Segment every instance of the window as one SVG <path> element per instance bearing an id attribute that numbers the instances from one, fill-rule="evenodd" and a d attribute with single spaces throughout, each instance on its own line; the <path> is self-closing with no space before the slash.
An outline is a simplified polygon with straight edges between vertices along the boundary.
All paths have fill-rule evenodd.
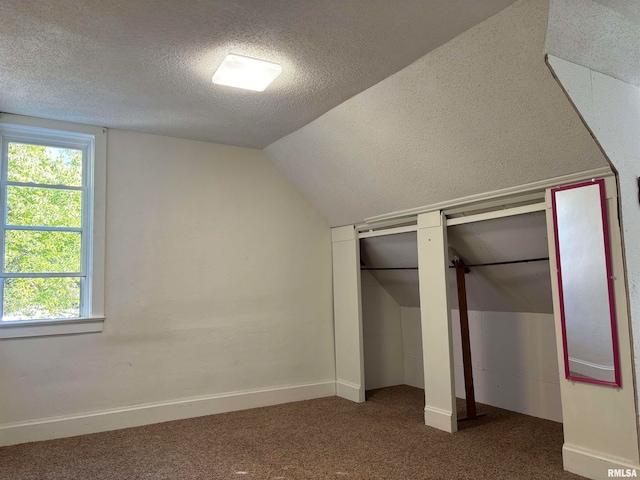
<path id="1" fill-rule="evenodd" d="M 96 195 L 104 196 L 105 130 L 73 125 L 2 114 L 0 121 L 0 209 L 3 219 L 0 235 L 0 338 L 102 331 L 103 309 L 103 283 L 104 261 L 104 198 L 98 199 Z M 64 128 L 43 128 L 42 124 Z"/>

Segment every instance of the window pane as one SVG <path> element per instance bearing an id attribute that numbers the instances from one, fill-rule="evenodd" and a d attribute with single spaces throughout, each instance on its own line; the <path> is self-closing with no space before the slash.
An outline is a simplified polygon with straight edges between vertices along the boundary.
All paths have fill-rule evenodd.
<path id="1" fill-rule="evenodd" d="M 5 245 L 5 273 L 43 273 L 80 272 L 81 266 L 81 234 L 77 232 L 32 231 L 6 230 Z"/>
<path id="2" fill-rule="evenodd" d="M 81 228 L 81 209 L 82 191 L 13 186 L 8 186 L 7 201 L 7 225 L 30 226 L 70 227 Z"/>
<path id="3" fill-rule="evenodd" d="M 82 186 L 82 151 L 78 150 L 17 143 L 8 143 L 8 181 L 27 182 L 44 184 L 78 186 Z"/>
<path id="4" fill-rule="evenodd" d="M 59 318 L 71 318 L 80 316 L 80 278 L 67 277 L 63 278 L 13 278 L 5 279 L 4 294 L 4 309 L 3 320 Z"/>

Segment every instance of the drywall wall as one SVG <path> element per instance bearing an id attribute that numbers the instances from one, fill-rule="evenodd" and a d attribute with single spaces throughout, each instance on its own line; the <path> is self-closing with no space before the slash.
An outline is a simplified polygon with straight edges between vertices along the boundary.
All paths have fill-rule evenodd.
<path id="1" fill-rule="evenodd" d="M 473 371 L 476 401 L 482 403 L 538 417 L 561 422 L 562 416 L 553 314 L 506 312 L 485 312 L 469 310 L 469 321 Z M 420 308 L 402 307 L 401 312 L 405 358 L 405 383 L 422 389 L 424 380 L 415 371 L 422 368 L 422 344 L 415 339 L 420 339 Z M 456 394 L 457 398 L 465 398 L 460 328 L 459 310 L 453 309 L 451 314 L 455 372 Z M 419 362 L 413 361 L 418 356 Z"/>
<path id="2" fill-rule="evenodd" d="M 491 312 L 469 311 L 469 318 L 473 370 L 476 401 L 533 416 L 561 422 L 562 416 L 554 321 L 553 314 L 509 312 Z M 452 323 L 456 380 L 456 397 L 465 398 L 460 329 L 459 310 L 452 310 Z"/>
<path id="3" fill-rule="evenodd" d="M 424 372 L 422 343 L 421 326 L 421 313 L 419 307 L 406 307 L 402 306 L 400 309 L 402 328 L 403 352 L 404 356 L 404 384 L 424 389 Z"/>
<path id="4" fill-rule="evenodd" d="M 640 88 L 554 56 L 549 56 L 549 64 L 575 105 L 578 111 L 605 151 L 619 174 L 620 199 L 622 211 L 622 220 L 625 248 L 626 273 L 628 282 L 630 307 L 635 350 L 636 389 L 640 384 L 640 305 L 640 250 L 637 245 L 640 234 L 640 205 L 638 201 L 638 188 L 637 179 L 640 174 L 640 111 Z"/>
<path id="5" fill-rule="evenodd" d="M 0 433 L 4 442 L 23 425 L 54 417 L 58 420 L 142 406 L 119 426 L 135 425 L 146 406 L 183 401 L 177 416 L 189 416 L 190 409 L 201 400 L 234 392 L 262 392 L 291 386 L 328 385 L 325 395 L 334 393 L 334 347 L 332 312 L 331 239 L 328 225 L 260 151 L 179 139 L 113 130 L 108 132 L 106 279 L 106 320 L 102 334 L 0 340 Z M 242 400 L 235 397 L 234 404 L 241 408 Z M 279 401 L 287 401 L 289 397 L 280 394 Z"/>
<path id="6" fill-rule="evenodd" d="M 560 384 L 563 413 L 563 428 L 564 432 L 563 459 L 565 469 L 590 478 L 607 478 L 607 469 L 629 467 L 640 468 L 638 445 L 636 402 L 633 375 L 630 319 L 628 314 L 621 232 L 618 216 L 618 203 L 616 183 L 614 176 L 607 176 L 605 183 L 613 287 L 614 291 L 614 307 L 616 312 L 621 380 L 621 388 L 616 388 L 572 381 L 562 378 Z M 558 286 L 558 279 L 554 274 L 551 278 L 553 292 L 556 336 L 559 365 L 564 365 Z M 549 239 L 550 267 L 552 272 L 556 270 L 556 257 L 554 237 L 551 229 Z M 548 225 L 552 222 L 551 192 L 547 191 L 546 200 Z"/>
<path id="7" fill-rule="evenodd" d="M 368 271 L 361 271 L 362 313 L 365 381 L 365 389 L 368 390 L 403 384 L 404 378 L 403 340 L 400 307 L 391 296 Z"/>
<path id="8" fill-rule="evenodd" d="M 640 147 L 638 132 L 640 125 L 640 95 L 637 87 L 640 77 L 640 25 L 640 9 L 637 2 L 576 0 L 566 1 L 551 0 L 545 52 L 548 56 L 548 64 L 586 126 L 606 154 L 617 173 L 617 183 L 609 179 L 607 187 L 616 307 L 622 379 L 622 388 L 613 394 L 609 389 L 601 391 L 585 385 L 561 382 L 563 405 L 580 405 L 570 411 L 571 418 L 565 418 L 564 464 L 566 469 L 587 476 L 605 476 L 604 468 L 618 465 L 638 467 L 640 455 L 638 449 L 638 361 L 640 350 L 640 258 L 638 244 L 640 229 L 637 182 Z M 600 417 L 591 414 L 596 403 L 614 413 L 605 424 L 599 423 Z M 579 420 L 583 416 L 591 417 L 588 422 Z M 635 356 L 635 379 L 633 360 Z"/>
<path id="9" fill-rule="evenodd" d="M 355 223 L 372 216 L 435 203 L 603 166 L 606 162 L 545 66 L 541 55 L 547 22 L 548 0 L 521 0 L 418 60 L 406 68 L 341 104 L 299 130 L 277 141 L 265 149 L 269 157 L 334 226 Z"/>

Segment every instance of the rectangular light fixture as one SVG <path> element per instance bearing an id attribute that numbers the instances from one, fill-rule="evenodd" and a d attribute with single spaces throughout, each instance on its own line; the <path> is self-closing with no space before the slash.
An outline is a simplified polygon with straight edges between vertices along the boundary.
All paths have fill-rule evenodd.
<path id="1" fill-rule="evenodd" d="M 229 86 L 256 91 L 264 91 L 267 86 L 281 74 L 283 68 L 279 65 L 271 62 L 234 54 L 228 54 L 223 61 L 214 74 L 212 80 L 214 84 L 224 85 Z"/>

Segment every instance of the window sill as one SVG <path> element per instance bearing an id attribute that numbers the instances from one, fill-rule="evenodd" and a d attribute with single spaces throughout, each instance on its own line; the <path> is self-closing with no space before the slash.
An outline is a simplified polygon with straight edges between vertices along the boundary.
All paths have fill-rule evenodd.
<path id="1" fill-rule="evenodd" d="M 87 333 L 97 333 L 103 331 L 104 317 L 91 317 L 83 318 L 52 320 L 5 321 L 5 322 L 0 321 L 0 340 L 5 339 L 62 335 L 71 335 Z"/>

